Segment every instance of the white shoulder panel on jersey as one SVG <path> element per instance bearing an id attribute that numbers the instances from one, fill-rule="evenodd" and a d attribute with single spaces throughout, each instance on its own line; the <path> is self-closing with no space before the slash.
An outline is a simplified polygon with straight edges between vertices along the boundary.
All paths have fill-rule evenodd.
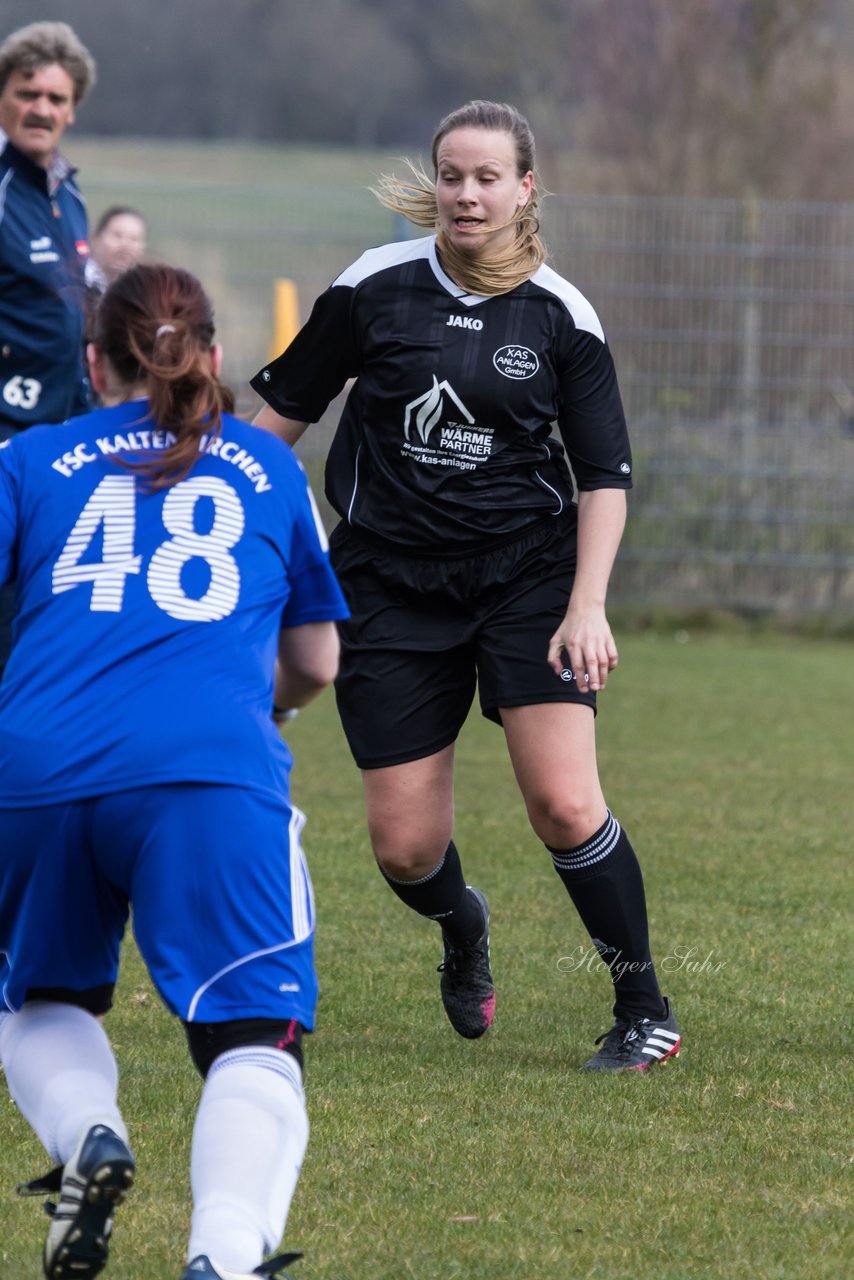
<path id="1" fill-rule="evenodd" d="M 552 293 L 562 301 L 572 316 L 577 328 L 588 332 L 605 342 L 604 331 L 595 310 L 578 289 L 546 265 L 541 265 L 531 278 L 531 282 Z"/>
<path id="2" fill-rule="evenodd" d="M 428 258 L 434 237 L 428 237 L 387 244 L 367 250 L 362 256 L 335 279 L 332 286 L 345 286 L 354 287 L 378 272 L 407 262 L 423 258 Z"/>

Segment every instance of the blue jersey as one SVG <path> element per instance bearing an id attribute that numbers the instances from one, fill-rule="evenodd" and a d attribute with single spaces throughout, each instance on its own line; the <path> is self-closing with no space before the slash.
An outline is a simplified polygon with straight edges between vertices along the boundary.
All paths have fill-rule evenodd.
<path id="1" fill-rule="evenodd" d="M 220 434 L 203 438 L 198 459 L 184 481 L 154 493 L 117 460 L 173 444 L 173 435 L 155 428 L 143 400 L 93 412 L 58 426 L 31 428 L 0 448 L 0 583 L 17 576 L 18 605 L 14 649 L 0 686 L 0 808 L 51 804 L 150 785 L 196 782 L 234 785 L 286 797 L 291 756 L 271 720 L 274 666 L 280 628 L 345 618 L 348 610 L 328 560 L 326 541 L 303 470 L 288 447 L 271 435 L 226 414 Z"/>

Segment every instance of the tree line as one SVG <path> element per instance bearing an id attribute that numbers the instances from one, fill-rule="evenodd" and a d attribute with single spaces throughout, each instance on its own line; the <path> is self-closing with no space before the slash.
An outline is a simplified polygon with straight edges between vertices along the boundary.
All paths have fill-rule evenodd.
<path id="1" fill-rule="evenodd" d="M 447 111 L 475 96 L 511 101 L 529 115 L 552 187 L 617 193 L 854 200 L 854 7 L 849 0 L 525 0 L 236 0 L 149 0 L 137 5 L 95 0 L 65 0 L 47 12 L 33 14 L 32 0 L 3 0 L 4 33 L 38 17 L 70 21 L 98 62 L 98 84 L 79 114 L 78 128 L 90 134 L 342 145 L 426 150 L 436 123 Z"/>

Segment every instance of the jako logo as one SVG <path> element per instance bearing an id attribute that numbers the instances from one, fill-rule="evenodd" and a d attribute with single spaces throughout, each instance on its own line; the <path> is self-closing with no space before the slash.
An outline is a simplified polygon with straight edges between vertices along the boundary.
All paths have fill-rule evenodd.
<path id="1" fill-rule="evenodd" d="M 406 438 L 411 441 L 414 430 L 423 443 L 427 443 L 430 433 L 444 413 L 444 393 L 452 400 L 456 408 L 469 424 L 474 424 L 474 419 L 446 380 L 439 383 L 433 374 L 433 384 L 430 390 L 406 406 L 405 412 L 404 429 Z"/>
<path id="2" fill-rule="evenodd" d="M 450 315 L 447 322 L 447 327 L 456 327 L 480 331 L 483 329 L 483 321 L 479 319 L 460 315 Z"/>
<path id="3" fill-rule="evenodd" d="M 532 377 L 539 370 L 539 363 L 538 356 L 529 349 L 513 345 L 502 347 L 493 354 L 493 363 L 496 369 L 504 376 L 514 380 L 520 380 Z"/>

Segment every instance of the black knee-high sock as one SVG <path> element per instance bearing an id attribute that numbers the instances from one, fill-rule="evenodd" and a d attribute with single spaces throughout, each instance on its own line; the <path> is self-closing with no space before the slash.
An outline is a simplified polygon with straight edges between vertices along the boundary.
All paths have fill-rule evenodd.
<path id="1" fill-rule="evenodd" d="M 451 942 L 462 944 L 479 938 L 483 930 L 483 919 L 479 905 L 473 895 L 468 893 L 456 845 L 451 841 L 439 864 L 427 875 L 416 880 L 405 881 L 393 878 L 381 867 L 382 873 L 395 894 L 409 907 L 421 915 L 437 921 Z"/>
<path id="2" fill-rule="evenodd" d="M 564 850 L 548 847 L 555 867 L 604 962 L 610 969 L 615 991 L 614 1016 L 659 1018 L 666 1012 L 651 958 L 645 897 L 642 875 L 634 850 L 620 825 L 609 811 L 606 821 L 582 846 Z"/>

